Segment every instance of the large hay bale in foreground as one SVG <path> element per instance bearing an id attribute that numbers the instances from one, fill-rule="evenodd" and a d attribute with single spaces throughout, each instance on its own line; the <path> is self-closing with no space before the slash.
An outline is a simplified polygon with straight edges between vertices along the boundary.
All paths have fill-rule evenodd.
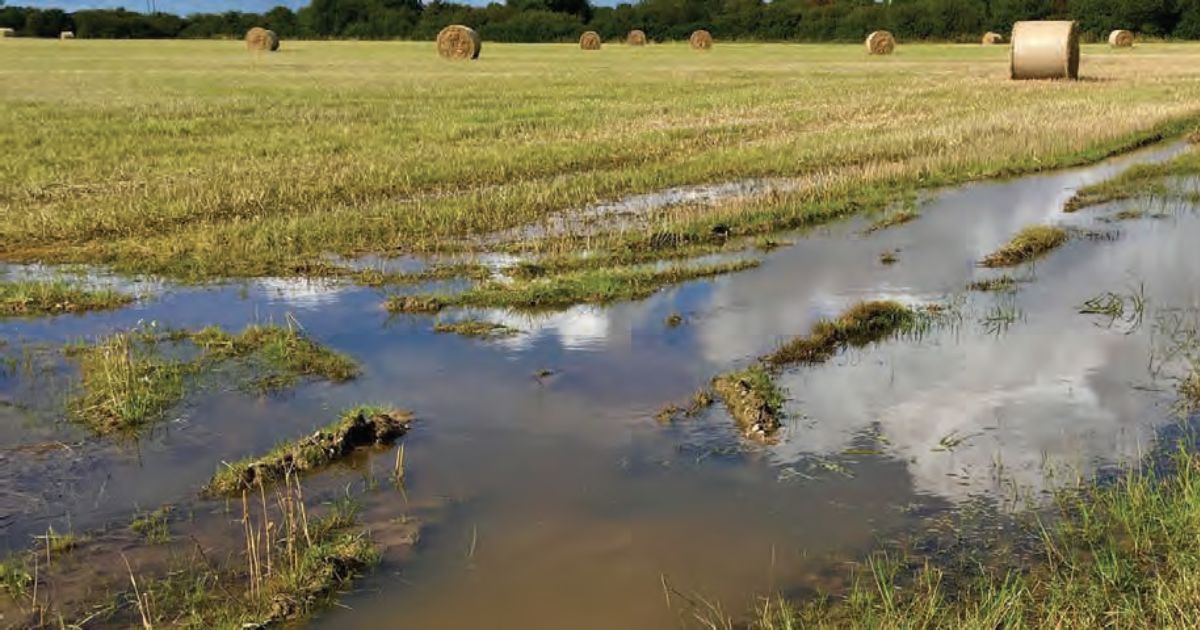
<path id="1" fill-rule="evenodd" d="M 866 46 L 869 54 L 874 55 L 889 55 L 893 53 L 896 45 L 896 41 L 894 37 L 889 31 L 874 31 L 866 38 Z"/>
<path id="2" fill-rule="evenodd" d="M 646 34 L 641 30 L 636 29 L 629 32 L 626 39 L 626 44 L 634 46 L 644 46 L 647 42 Z"/>
<path id="3" fill-rule="evenodd" d="M 256 51 L 276 51 L 279 47 L 279 38 L 275 32 L 261 27 L 253 27 L 247 31 L 245 38 L 245 42 L 249 50 Z"/>
<path id="4" fill-rule="evenodd" d="M 60 40 L 67 40 L 75 38 L 75 34 L 71 31 L 62 31 L 60 34 Z"/>
<path id="5" fill-rule="evenodd" d="M 1004 43 L 1004 38 L 1001 34 L 993 32 L 988 32 L 983 35 L 981 42 L 984 45 L 996 45 Z"/>
<path id="6" fill-rule="evenodd" d="M 1078 29 L 1075 21 L 1022 21 L 1014 24 L 1011 41 L 1010 62 L 1010 77 L 1015 80 L 1036 79 L 1077 79 L 1080 56 Z"/>
<path id="7" fill-rule="evenodd" d="M 1111 47 L 1118 48 L 1132 47 L 1134 42 L 1134 35 L 1131 31 L 1119 29 L 1111 31 L 1108 40 Z"/>
<path id="8" fill-rule="evenodd" d="M 11 28 L 3 27 L 5 28 L 0 28 L 0 38 L 15 37 L 15 30 Z"/>
<path id="9" fill-rule="evenodd" d="M 689 38 L 690 47 L 697 50 L 708 50 L 712 48 L 714 41 L 710 32 L 706 30 L 701 29 L 693 32 Z"/>
<path id="10" fill-rule="evenodd" d="M 582 34 L 579 41 L 580 48 L 584 50 L 600 50 L 602 45 L 602 40 L 599 34 L 594 31 L 587 31 Z"/>
<path id="11" fill-rule="evenodd" d="M 437 49 L 440 56 L 447 59 L 462 60 L 475 59 L 479 57 L 482 47 L 482 40 L 476 31 L 468 27 L 460 25 L 450 25 L 441 30 L 437 37 Z"/>

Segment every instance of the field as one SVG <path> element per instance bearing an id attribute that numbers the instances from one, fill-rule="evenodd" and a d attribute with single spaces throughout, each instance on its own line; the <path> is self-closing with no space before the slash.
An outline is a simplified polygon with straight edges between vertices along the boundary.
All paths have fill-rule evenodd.
<path id="1" fill-rule="evenodd" d="M 1186 627 L 1197 612 L 1200 504 L 1200 267 L 1192 264 L 1200 222 L 1200 43 L 1144 42 L 1127 51 L 1086 44 L 1079 82 L 1012 82 L 1006 46 L 902 44 L 893 56 L 869 57 L 860 45 L 718 44 L 706 53 L 679 43 L 582 51 L 575 45 L 486 44 L 478 62 L 442 61 L 429 42 L 285 41 L 277 54 L 249 54 L 240 41 L 0 40 L 0 585 L 0 627 L 428 627 L 433 628 Z"/>
<path id="2" fill-rule="evenodd" d="M 600 202 L 675 186 L 787 177 L 792 187 L 763 197 L 674 206 L 618 235 L 604 229 L 586 235 L 590 249 L 621 253 L 614 262 L 671 255 L 674 249 L 713 245 L 712 233 L 753 234 L 894 203 L 916 188 L 1087 161 L 1182 128 L 1200 114 L 1200 44 L 1155 44 L 1115 53 L 1102 46 L 1084 46 L 1083 82 L 1008 82 L 1006 47 L 906 45 L 890 58 L 870 58 L 856 45 L 722 44 L 706 55 L 676 43 L 636 49 L 615 45 L 587 54 L 570 45 L 488 45 L 478 63 L 450 63 L 438 58 L 429 43 L 288 42 L 276 55 L 251 56 L 239 42 L 197 41 L 134 42 L 4 41 L 5 65 L 0 70 L 0 142 L 7 158 L 0 165 L 0 260 L 82 262 L 185 279 L 332 273 L 315 263 L 324 255 L 487 250 L 481 237 Z M 575 251 L 581 235 L 555 234 L 508 248 L 555 253 Z"/>

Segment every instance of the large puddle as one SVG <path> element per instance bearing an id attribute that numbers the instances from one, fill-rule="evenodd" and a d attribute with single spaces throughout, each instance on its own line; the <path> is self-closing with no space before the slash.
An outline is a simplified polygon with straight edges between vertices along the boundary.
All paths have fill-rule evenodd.
<path id="1" fill-rule="evenodd" d="M 1173 418 L 1174 374 L 1163 345 L 1173 327 L 1187 326 L 1200 308 L 1200 218 L 1191 208 L 1157 207 L 1166 216 L 1103 224 L 1116 208 L 1060 212 L 1077 187 L 1102 180 L 1139 161 L 1164 159 L 1184 148 L 1173 145 L 1070 171 L 956 189 L 929 196 L 916 222 L 865 234 L 866 221 L 848 221 L 801 236 L 750 272 L 680 286 L 640 302 L 574 309 L 544 316 L 492 313 L 525 332 L 493 342 L 433 334 L 429 317 L 388 317 L 375 290 L 286 281 L 208 288 L 149 287 L 152 296 L 121 312 L 0 323 L 1 351 L 18 358 L 0 377 L 0 545 L 16 550 L 47 529 L 82 531 L 129 519 L 133 511 L 191 499 L 219 463 L 261 451 L 330 420 L 338 409 L 363 402 L 391 403 L 413 410 L 420 419 L 406 441 L 407 494 L 377 496 L 367 514 L 378 523 L 413 512 L 431 522 L 411 557 L 387 563 L 315 624 L 331 627 L 639 628 L 676 626 L 691 614 L 686 600 L 718 602 L 736 615 L 766 591 L 800 592 L 830 586 L 841 561 L 856 558 L 926 515 L 981 496 L 1005 505 L 1035 499 L 1056 478 L 1073 478 L 1146 453 Z M 107 443 L 53 419 L 71 373 L 52 361 L 41 370 L 37 349 L 153 321 L 181 328 L 284 320 L 290 313 L 315 337 L 363 363 L 363 377 L 343 385 L 313 384 L 271 398 L 226 390 L 205 391 L 139 444 Z M 683 400 L 715 374 L 743 364 L 856 301 L 874 298 L 954 304 L 960 323 L 840 356 L 825 365 L 789 371 L 780 382 L 790 392 L 785 426 L 775 444 L 747 444 L 721 410 L 664 426 L 653 417 L 664 404 Z M 1030 223 L 1060 223 L 1108 232 L 1101 238 L 1078 237 L 1036 264 L 1017 269 L 1018 291 L 1011 294 L 967 292 L 968 282 L 997 274 L 974 263 Z M 1106 291 L 1146 305 L 1133 317 L 1082 315 L 1080 305 Z M 391 452 L 336 473 L 349 483 L 390 469 Z M 685 316 L 678 328 L 663 324 L 673 311 Z M 883 252 L 895 252 L 895 264 L 880 263 Z"/>

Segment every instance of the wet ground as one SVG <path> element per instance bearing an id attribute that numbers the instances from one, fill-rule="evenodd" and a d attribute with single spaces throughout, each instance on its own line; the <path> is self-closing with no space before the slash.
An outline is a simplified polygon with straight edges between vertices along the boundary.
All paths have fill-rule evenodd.
<path id="1" fill-rule="evenodd" d="M 119 312 L 0 322 L 1 353 L 11 358 L 0 382 L 0 546 L 17 550 L 48 529 L 80 532 L 128 520 L 135 511 L 178 502 L 218 509 L 194 498 L 220 462 L 254 454 L 333 420 L 339 409 L 368 401 L 415 411 L 418 420 L 405 440 L 406 493 L 370 487 L 393 466 L 391 451 L 364 458 L 317 483 L 367 492 L 367 526 L 408 514 L 428 523 L 412 553 L 394 557 L 314 624 L 327 627 L 648 628 L 677 626 L 691 616 L 688 600 L 718 602 L 735 615 L 770 591 L 798 592 L 835 586 L 839 565 L 912 528 L 919 518 L 982 496 L 1004 506 L 1033 502 L 1054 483 L 1143 455 L 1154 448 L 1156 435 L 1174 421 L 1175 382 L 1181 357 L 1172 344 L 1200 318 L 1200 218 L 1192 208 L 1138 201 L 1063 214 L 1061 205 L 1082 185 L 1102 180 L 1139 161 L 1164 159 L 1185 147 L 1173 144 L 1086 168 L 1004 182 L 976 184 L 928 195 L 915 222 L 867 234 L 868 218 L 794 236 L 755 270 L 669 289 L 647 300 L 536 316 L 504 312 L 474 313 L 522 329 L 520 335 L 492 341 L 433 334 L 431 318 L 388 316 L 381 292 L 338 284 L 277 281 L 203 288 L 134 285 L 146 298 Z M 313 383 L 270 397 L 214 386 L 192 397 L 138 444 L 100 440 L 62 421 L 61 403 L 73 374 L 54 354 L 58 344 L 151 322 L 182 328 L 284 320 L 290 313 L 318 340 L 361 361 L 364 375 L 348 384 Z M 858 300 L 881 298 L 950 305 L 955 317 L 925 334 L 848 352 L 823 365 L 790 370 L 779 382 L 789 393 L 785 426 L 774 444 L 743 441 L 722 409 L 664 426 L 653 417 L 664 404 L 684 401 L 715 374 L 743 365 Z M 999 275 L 975 262 L 1030 223 L 1056 223 L 1086 229 L 1049 257 L 1011 271 L 1020 280 L 1015 293 L 967 292 L 970 281 Z M 1080 314 L 1081 305 L 1108 291 L 1123 301 L 1121 316 Z M 1144 207 L 1164 216 L 1116 222 L 1100 221 L 1126 207 Z M 677 328 L 663 322 L 674 311 L 685 318 Z"/>

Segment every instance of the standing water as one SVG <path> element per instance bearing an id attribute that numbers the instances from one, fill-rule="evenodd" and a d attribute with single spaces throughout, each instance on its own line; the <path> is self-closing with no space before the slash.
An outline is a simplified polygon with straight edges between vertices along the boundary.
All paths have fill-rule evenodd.
<path id="1" fill-rule="evenodd" d="M 1158 431 L 1173 420 L 1174 373 L 1161 363 L 1164 331 L 1200 306 L 1200 219 L 1191 208 L 1162 206 L 1164 217 L 1102 224 L 1117 208 L 1101 207 L 1066 216 L 1060 208 L 1078 187 L 1103 180 L 1138 162 L 1166 159 L 1184 148 L 1179 144 L 1075 170 L 958 188 L 930 196 L 914 222 L 870 233 L 864 220 L 847 221 L 803 235 L 749 272 L 679 286 L 642 301 L 535 316 L 500 312 L 480 314 L 523 330 L 513 337 L 489 341 L 434 334 L 428 317 L 388 317 L 374 290 L 286 281 L 208 288 L 152 288 L 154 296 L 119 312 L 0 323 L 6 353 L 35 357 L 0 375 L 0 540 L 10 550 L 24 548 L 37 533 L 95 529 L 164 503 L 190 501 L 220 463 L 260 452 L 331 420 L 339 409 L 368 401 L 411 409 L 418 418 L 406 440 L 404 492 L 371 481 L 391 469 L 395 454 L 385 451 L 324 475 L 330 487 L 370 488 L 364 524 L 381 532 L 402 516 L 425 523 L 412 553 L 386 554 L 383 566 L 314 622 L 325 627 L 647 628 L 677 626 L 708 601 L 736 614 L 767 592 L 801 593 L 832 586 L 841 566 L 913 526 L 919 517 L 975 499 L 1035 501 L 1054 474 L 1085 475 L 1151 451 Z M 67 366 L 37 367 L 37 349 L 151 322 L 186 328 L 284 320 L 291 314 L 318 340 L 361 361 L 363 376 L 345 385 L 312 383 L 270 398 L 236 390 L 205 391 L 137 444 L 107 442 L 47 418 L 44 390 L 57 390 L 73 376 Z M 665 404 L 685 400 L 716 374 L 742 365 L 859 300 L 948 304 L 955 321 L 922 334 L 844 353 L 826 364 L 789 370 L 779 381 L 788 393 L 785 426 L 771 444 L 744 441 L 719 405 L 701 416 L 662 424 L 654 416 Z M 1015 293 L 971 292 L 968 283 L 999 274 L 975 264 L 1025 226 L 1045 222 L 1091 229 L 1036 263 L 1017 268 Z M 1131 306 L 1119 317 L 1080 314 L 1080 305 L 1108 291 Z M 672 312 L 684 316 L 680 327 L 663 323 Z"/>

